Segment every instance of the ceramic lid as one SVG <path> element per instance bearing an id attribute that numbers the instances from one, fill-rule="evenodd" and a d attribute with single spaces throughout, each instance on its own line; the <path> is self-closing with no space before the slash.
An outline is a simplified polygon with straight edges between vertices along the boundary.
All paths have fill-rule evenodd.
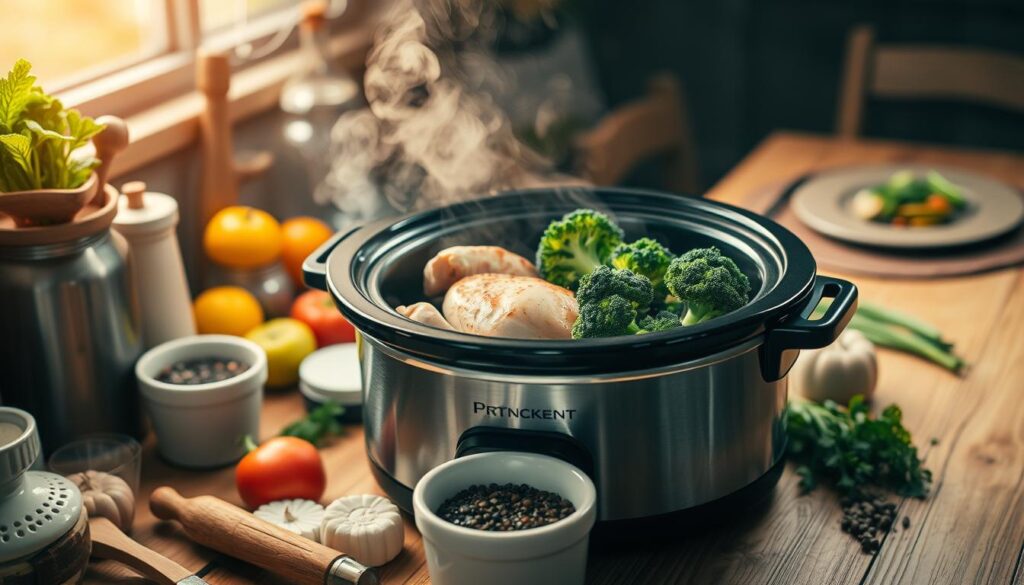
<path id="1" fill-rule="evenodd" d="M 354 342 L 327 346 L 314 352 L 304 359 L 299 368 L 300 389 L 312 398 L 324 401 L 330 400 L 343 405 L 354 405 L 362 403 L 361 382 L 361 374 L 357 346 Z"/>
<path id="2" fill-rule="evenodd" d="M 118 211 L 113 223 L 114 227 L 121 233 L 127 236 L 139 235 L 160 232 L 176 225 L 178 220 L 178 204 L 174 198 L 164 193 L 145 191 L 145 183 L 139 181 L 125 184 L 122 188 L 124 192 L 119 198 L 118 205 Z"/>

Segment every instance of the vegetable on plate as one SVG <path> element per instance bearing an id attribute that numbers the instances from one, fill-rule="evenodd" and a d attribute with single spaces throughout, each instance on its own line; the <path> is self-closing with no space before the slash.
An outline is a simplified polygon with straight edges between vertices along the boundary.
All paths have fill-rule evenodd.
<path id="1" fill-rule="evenodd" d="M 861 219 L 901 226 L 915 227 L 936 225 L 953 221 L 959 212 L 966 208 L 967 204 L 961 189 L 936 171 L 931 169 L 920 179 L 911 169 L 894 173 L 885 183 L 859 190 L 850 201 L 850 211 Z"/>
<path id="2" fill-rule="evenodd" d="M 236 466 L 236 485 L 242 499 L 250 508 L 255 509 L 270 502 L 288 499 L 301 499 L 317 501 L 322 497 L 326 486 L 326 477 L 323 462 L 316 447 L 304 439 L 284 436 L 271 439 L 258 446 L 249 438 L 245 439 L 250 452 Z"/>

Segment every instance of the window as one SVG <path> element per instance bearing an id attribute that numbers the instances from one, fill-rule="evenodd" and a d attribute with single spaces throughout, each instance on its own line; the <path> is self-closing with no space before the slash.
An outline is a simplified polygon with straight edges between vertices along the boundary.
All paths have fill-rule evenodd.
<path id="1" fill-rule="evenodd" d="M 19 0 L 5 3 L 3 10 L 4 31 L 0 36 L 0 62 L 5 72 L 19 58 L 27 58 L 33 65 L 33 72 L 43 86 L 52 91 L 101 75 L 112 70 L 126 67 L 167 52 L 169 44 L 166 0 L 104 0 L 100 2 L 85 0 Z"/>
<path id="2" fill-rule="evenodd" d="M 207 34 L 225 30 L 230 27 L 239 25 L 268 14 L 295 6 L 295 0 L 200 0 L 200 20 L 203 33 Z"/>

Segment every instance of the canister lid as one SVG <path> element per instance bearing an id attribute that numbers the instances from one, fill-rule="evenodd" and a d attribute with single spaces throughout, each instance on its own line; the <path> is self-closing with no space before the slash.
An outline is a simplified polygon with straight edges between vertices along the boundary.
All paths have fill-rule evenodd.
<path id="1" fill-rule="evenodd" d="M 118 211 L 113 223 L 114 227 L 124 235 L 128 236 L 148 234 L 165 230 L 175 225 L 178 220 L 178 205 L 175 199 L 167 194 L 146 191 L 146 183 L 139 181 L 133 181 L 122 186 L 123 194 L 119 197 L 118 206 Z"/>
<path id="2" fill-rule="evenodd" d="M 302 361 L 299 371 L 301 391 L 312 398 L 324 401 L 330 400 L 344 406 L 360 404 L 362 400 L 361 389 L 361 374 L 356 343 L 342 343 L 328 346 L 315 351 Z"/>
<path id="3" fill-rule="evenodd" d="M 5 563 L 31 555 L 51 544 L 69 532 L 81 515 L 81 495 L 77 488 L 67 479 L 52 473 L 28 471 L 40 453 L 40 446 L 34 418 L 27 412 L 14 408 L 0 406 L 0 484 L 5 486 L 5 496 L 0 501 L 0 563 Z"/>

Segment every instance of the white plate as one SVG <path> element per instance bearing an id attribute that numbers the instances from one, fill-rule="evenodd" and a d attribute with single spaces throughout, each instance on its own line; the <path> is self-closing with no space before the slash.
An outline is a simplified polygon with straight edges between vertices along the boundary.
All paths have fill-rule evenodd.
<path id="1" fill-rule="evenodd" d="M 855 243 L 892 248 L 932 248 L 962 245 L 987 240 L 1006 233 L 1019 226 L 1024 218 L 1024 198 L 1012 187 L 996 180 L 951 167 L 920 165 L 882 165 L 838 169 L 820 173 L 810 179 L 793 193 L 791 205 L 798 218 L 811 228 L 828 236 Z M 920 177 L 930 170 L 935 170 L 960 187 L 967 202 L 966 210 L 951 223 L 933 226 L 913 227 L 894 226 L 862 219 L 854 215 L 848 206 L 856 191 L 884 183 L 892 174 L 902 170 L 910 170 Z"/>

